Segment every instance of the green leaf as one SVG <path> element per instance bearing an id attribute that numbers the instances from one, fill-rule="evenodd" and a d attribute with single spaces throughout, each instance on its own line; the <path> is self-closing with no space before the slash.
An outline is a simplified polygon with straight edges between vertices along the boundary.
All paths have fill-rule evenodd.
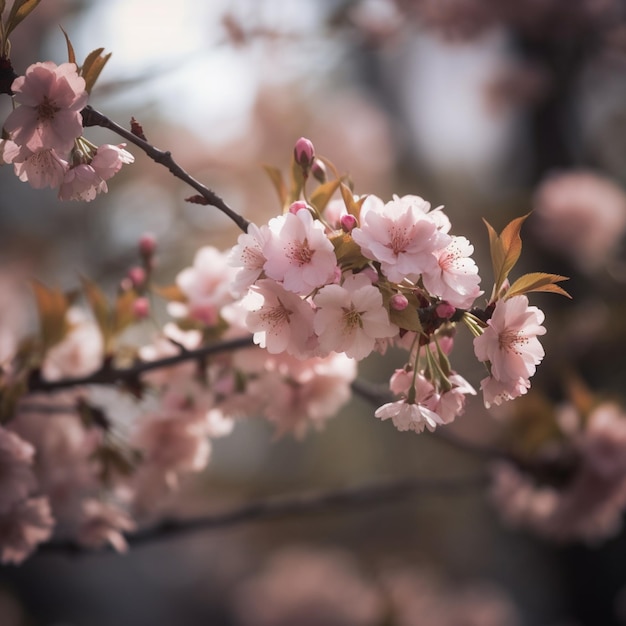
<path id="1" fill-rule="evenodd" d="M 313 192 L 310 197 L 310 203 L 316 208 L 319 213 L 323 212 L 331 198 L 339 186 L 341 181 L 336 179 L 336 180 L 329 181 L 318 186 Z"/>
<path id="2" fill-rule="evenodd" d="M 68 35 L 66 31 L 61 27 L 61 29 L 63 33 L 66 40 L 68 55 L 68 62 L 76 64 L 76 59 L 75 52 Z"/>
<path id="3" fill-rule="evenodd" d="M 533 292 L 550 292 L 559 294 L 571 298 L 571 296 L 561 287 L 555 284 L 569 279 L 559 275 L 536 272 L 525 274 L 516 280 L 507 291 L 504 297 L 507 299 L 517 295 Z"/>
<path id="4" fill-rule="evenodd" d="M 340 187 L 341 194 L 348 213 L 359 219 L 362 205 L 366 198 L 366 196 L 362 196 L 357 200 L 354 199 L 354 196 L 352 191 L 345 183 L 341 182 Z"/>
<path id="5" fill-rule="evenodd" d="M 40 333 L 42 345 L 42 351 L 45 352 L 64 338 L 69 328 L 66 318 L 67 312 L 70 306 L 69 300 L 63 292 L 57 289 L 51 289 L 47 287 L 42 283 L 38 281 L 32 281 L 31 286 L 33 290 L 36 302 L 40 325 Z"/>
<path id="6" fill-rule="evenodd" d="M 15 0 L 6 22 L 6 31 L 5 36 L 7 37 L 19 24 L 25 18 L 38 6 L 41 0 Z"/>
<path id="7" fill-rule="evenodd" d="M 281 171 L 277 168 L 273 166 L 264 164 L 263 167 L 270 179 L 278 195 L 281 205 L 281 210 L 287 207 L 287 197 L 288 193 Z"/>
<path id="8" fill-rule="evenodd" d="M 112 54 L 103 55 L 104 48 L 99 48 L 89 53 L 81 67 L 81 76 L 85 79 L 87 93 L 90 93 L 102 70 L 110 58 Z"/>

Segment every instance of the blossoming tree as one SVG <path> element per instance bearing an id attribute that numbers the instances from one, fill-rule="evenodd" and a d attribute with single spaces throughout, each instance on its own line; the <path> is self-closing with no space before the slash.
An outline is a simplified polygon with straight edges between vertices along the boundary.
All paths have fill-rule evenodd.
<path id="1" fill-rule="evenodd" d="M 38 61 L 16 76 L 10 61 L 9 36 L 39 3 L 16 0 L 0 25 L 1 83 L 14 108 L 4 121 L 0 157 L 31 188 L 56 188 L 60 199 L 89 201 L 107 190 L 114 176 L 143 153 L 195 189 L 187 201 L 210 206 L 229 216 L 242 232 L 230 250 L 220 251 L 208 242 L 169 287 L 160 286 L 154 261 L 159 245 L 150 235 L 138 241 L 139 263 L 122 278 L 115 298 L 111 301 L 97 283 L 84 277 L 78 292 L 68 293 L 33 280 L 31 285 L 40 324 L 34 334 L 7 342 L 0 354 L 0 560 L 19 564 L 44 541 L 66 539 L 86 547 L 109 545 L 122 552 L 159 494 L 176 488 L 182 476 L 205 469 L 213 438 L 229 435 L 236 419 L 260 414 L 275 426 L 277 433 L 303 437 L 312 428 L 321 428 L 355 392 L 375 402 L 373 416 L 413 433 L 443 429 L 465 412 L 466 396 L 477 392 L 453 365 L 455 334 L 461 328 L 472 334 L 475 357 L 484 372 L 480 387 L 486 408 L 524 396 L 544 354 L 539 338 L 546 332 L 543 312 L 529 303 L 528 294 L 544 291 L 564 295 L 560 275 L 538 272 L 512 277 L 522 249 L 520 233 L 526 216 L 516 218 L 499 233 L 487 223 L 494 284 L 485 291 L 469 239 L 455 233 L 445 210 L 414 194 L 384 199 L 360 193 L 304 136 L 295 142 L 289 174 L 267 167 L 280 200 L 279 213 L 266 224 L 253 224 L 179 166 L 169 154 L 150 144 L 136 119 L 127 130 L 88 105 L 90 93 L 109 56 L 96 49 L 80 64 L 68 37 L 68 62 Z M 92 399 L 92 387 L 105 384 L 145 401 L 125 437 L 120 437 L 104 406 Z M 389 390 L 379 391 L 356 379 L 358 362 L 393 346 L 406 352 L 406 365 L 390 373 Z M 151 315 L 151 301 L 159 296 L 167 301 L 168 316 L 151 342 L 129 350 L 118 341 L 123 331 Z M 90 126 L 102 126 L 124 142 L 96 146 L 84 136 Z M 511 472 L 537 469 L 509 457 Z M 610 415 L 594 419 L 599 438 Z M 524 481 L 516 476 L 500 476 L 501 481 Z"/>

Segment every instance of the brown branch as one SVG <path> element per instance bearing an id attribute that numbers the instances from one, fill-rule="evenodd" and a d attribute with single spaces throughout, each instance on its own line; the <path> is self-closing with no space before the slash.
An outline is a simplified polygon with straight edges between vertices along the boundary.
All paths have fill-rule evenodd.
<path id="1" fill-rule="evenodd" d="M 127 382 L 131 383 L 137 381 L 140 375 L 152 370 L 174 366 L 187 361 L 201 359 L 216 354 L 254 346 L 252 336 L 247 336 L 208 345 L 192 350 L 185 350 L 173 356 L 151 361 L 142 361 L 130 367 L 124 368 L 118 368 L 111 366 L 108 361 L 96 372 L 82 377 L 61 379 L 52 381 L 43 379 L 39 370 L 32 373 L 28 382 L 28 392 L 44 392 L 85 385 L 109 385 L 121 382 Z"/>
<path id="2" fill-rule="evenodd" d="M 249 221 L 229 207 L 221 197 L 194 178 L 175 162 L 170 152 L 158 149 L 144 139 L 124 128 L 89 105 L 82 110 L 83 123 L 84 127 L 95 126 L 102 127 L 112 131 L 128 141 L 138 147 L 157 163 L 167 168 L 173 175 L 186 183 L 196 190 L 208 205 L 215 207 L 230 218 L 243 232 L 247 232 Z"/>
<path id="3" fill-rule="evenodd" d="M 466 495 L 468 488 L 483 488 L 488 480 L 484 474 L 471 477 L 440 479 L 426 479 L 404 478 L 325 491 L 320 491 L 271 497 L 246 504 L 224 512 L 187 519 L 165 519 L 153 526 L 126 536 L 128 544 L 132 547 L 175 538 L 194 532 L 228 528 L 241 524 L 315 513 L 323 513 L 336 508 L 342 509 L 376 505 L 389 501 L 401 500 L 419 492 L 450 495 Z M 87 553 L 93 551 L 73 541 L 54 541 L 41 546 L 40 551 L 49 552 Z"/>

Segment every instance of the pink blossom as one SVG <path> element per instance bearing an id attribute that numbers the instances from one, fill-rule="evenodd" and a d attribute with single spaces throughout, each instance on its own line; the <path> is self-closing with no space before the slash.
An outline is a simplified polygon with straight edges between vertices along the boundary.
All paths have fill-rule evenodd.
<path id="1" fill-rule="evenodd" d="M 314 220 L 310 212 L 302 208 L 297 214 L 288 213 L 270 220 L 269 227 L 271 235 L 263 250 L 266 260 L 264 269 L 267 276 L 283 283 L 285 289 L 305 296 L 315 289 L 333 281 L 337 262 L 332 244 L 326 236 L 323 224 L 318 220 Z"/>
<path id="2" fill-rule="evenodd" d="M 321 429 L 327 420 L 335 416 L 339 410 L 351 397 L 350 385 L 356 376 L 356 362 L 343 354 L 332 353 L 325 357 L 315 357 L 304 360 L 299 360 L 287 355 L 280 355 L 269 360 L 266 364 L 266 373 L 251 385 L 251 390 L 264 406 L 263 413 L 277 427 L 278 436 L 290 431 L 297 437 L 303 437 L 310 427 Z"/>
<path id="3" fill-rule="evenodd" d="M 228 257 L 229 264 L 234 267 L 241 268 L 235 276 L 231 288 L 232 293 L 237 296 L 243 294 L 262 274 L 266 258 L 263 250 L 270 236 L 269 226 L 264 225 L 259 228 L 251 222 L 246 233 L 239 235 L 237 243 L 232 249 Z"/>
<path id="4" fill-rule="evenodd" d="M 516 397 L 522 393 L 528 379 L 535 373 L 536 365 L 540 363 L 545 353 L 537 337 L 546 333 L 545 328 L 541 324 L 545 318 L 543 312 L 536 307 L 528 306 L 528 299 L 524 294 L 504 300 L 498 300 L 491 318 L 482 335 L 474 339 L 474 350 L 477 358 L 481 361 L 490 363 L 491 375 L 495 382 L 483 381 L 482 389 L 488 389 L 489 398 L 496 403 L 496 398 Z"/>
<path id="5" fill-rule="evenodd" d="M 121 170 L 123 164 L 130 164 L 134 162 L 134 156 L 124 149 L 126 144 L 113 145 L 111 144 L 104 144 L 98 147 L 92 159 L 90 164 L 95 171 L 102 180 L 108 180 Z"/>
<path id="6" fill-rule="evenodd" d="M 58 195 L 59 199 L 66 201 L 70 200 L 83 201 L 88 202 L 94 200 L 97 194 L 101 192 L 107 192 L 108 188 L 106 183 L 89 163 L 81 163 L 68 169 L 60 186 Z"/>
<path id="7" fill-rule="evenodd" d="M 430 294 L 438 297 L 446 301 L 455 307 L 463 309 L 469 309 L 477 297 L 482 293 L 479 288 L 480 278 L 476 264 L 470 256 L 473 252 L 474 248 L 466 238 L 454 236 L 446 247 L 433 253 L 437 260 L 437 265 L 431 270 L 425 271 L 422 276 L 424 285 Z"/>
<path id="8" fill-rule="evenodd" d="M 481 390 L 483 393 L 484 407 L 489 408 L 494 405 L 498 406 L 505 402 L 526 394 L 531 385 L 529 379 L 521 377 L 515 380 L 505 381 L 500 381 L 491 376 L 489 376 L 481 380 Z"/>
<path id="9" fill-rule="evenodd" d="M 371 353 L 378 339 L 393 337 L 397 334 L 399 328 L 390 322 L 388 314 L 383 305 L 382 295 L 378 289 L 372 285 L 368 277 L 362 274 L 352 274 L 346 277 L 342 285 L 328 285 L 322 288 L 314 298 L 314 303 L 318 308 L 315 315 L 314 326 L 323 352 L 328 353 L 332 351 L 343 352 L 350 357 L 361 360 Z"/>
<path id="10" fill-rule="evenodd" d="M 136 526 L 133 520 L 122 510 L 113 504 L 90 498 L 83 502 L 77 537 L 78 542 L 82 545 L 96 549 L 109 543 L 117 552 L 122 553 L 126 552 L 128 548 L 126 540 L 123 533 L 133 531 Z"/>
<path id="11" fill-rule="evenodd" d="M 86 105 L 88 96 L 85 90 L 85 81 L 78 75 L 76 65 L 72 63 L 65 63 L 58 66 L 51 62 L 31 64 L 24 76 L 16 78 L 12 85 L 15 100 L 19 105 L 8 117 L 4 125 L 5 129 L 11 136 L 12 140 L 34 152 L 43 149 L 54 149 L 64 154 L 70 150 L 74 142 L 82 133 L 82 119 L 79 111 Z"/>
<path id="12" fill-rule="evenodd" d="M 199 249 L 194 257 L 193 266 L 186 268 L 179 273 L 176 279 L 176 283 L 187 299 L 186 303 L 171 302 L 168 308 L 170 314 L 179 317 L 187 316 L 209 326 L 213 326 L 218 323 L 221 308 L 234 300 L 229 289 L 236 272 L 229 263 L 227 254 L 223 253 L 213 246 L 206 246 Z"/>
<path id="13" fill-rule="evenodd" d="M 69 166 L 67 161 L 61 158 L 54 149 L 42 149 L 35 152 L 29 151 L 13 160 L 14 168 L 16 174 L 21 181 L 28 182 L 34 189 L 41 189 L 47 187 L 56 188 L 61 185 L 67 172 Z"/>
<path id="14" fill-rule="evenodd" d="M 249 311 L 246 317 L 246 325 L 250 332 L 254 333 L 253 339 L 255 343 L 272 354 L 277 354 L 285 351 L 296 357 L 304 357 L 310 355 L 311 351 L 315 346 L 315 339 L 313 329 L 313 311 L 309 303 L 290 291 L 286 291 L 281 285 L 270 279 L 263 279 L 258 281 L 243 301 L 244 305 Z"/>
<path id="15" fill-rule="evenodd" d="M 36 485 L 32 467 L 35 450 L 32 445 L 14 433 L 0 427 L 0 513 L 7 511 L 17 502 L 24 499 L 29 495 Z"/>
<path id="16" fill-rule="evenodd" d="M 438 414 L 444 424 L 449 424 L 458 416 L 462 414 L 465 408 L 466 394 L 475 395 L 476 391 L 463 377 L 453 372 L 449 377 L 449 380 L 453 385 L 451 389 L 435 395 L 431 404 L 429 404 L 430 408 Z"/>
<path id="17" fill-rule="evenodd" d="M 94 321 L 86 316 L 82 309 L 72 308 L 68 311 L 67 320 L 71 328 L 62 341 L 52 347 L 47 353 L 42 368 L 42 375 L 48 380 L 57 380 L 64 377 L 78 377 L 90 374 L 95 371 L 101 366 L 103 358 L 103 343 L 102 336 L 98 327 Z"/>
<path id="18" fill-rule="evenodd" d="M 49 539 L 53 531 L 54 520 L 51 514 L 49 502 L 45 496 L 18 501 L 10 510 L 0 514 L 0 560 L 4 563 L 10 563 L 19 564 L 35 550 L 38 544 Z"/>
<path id="19" fill-rule="evenodd" d="M 422 273 L 436 269 L 437 260 L 433 253 L 449 245 L 450 237 L 439 229 L 437 221 L 429 212 L 430 204 L 418 196 L 396 197 L 386 204 L 376 196 L 369 196 L 362 207 L 360 226 L 352 231 L 352 237 L 367 258 L 380 262 L 382 271 L 391 281 L 400 282 L 406 278 L 416 281 Z"/>
<path id="20" fill-rule="evenodd" d="M 426 427 L 431 432 L 435 430 L 436 426 L 444 423 L 436 413 L 422 404 L 418 403 L 410 403 L 405 399 L 385 404 L 378 408 L 374 416 L 382 420 L 391 419 L 395 427 L 400 431 L 406 431 L 410 430 L 420 434 Z"/>

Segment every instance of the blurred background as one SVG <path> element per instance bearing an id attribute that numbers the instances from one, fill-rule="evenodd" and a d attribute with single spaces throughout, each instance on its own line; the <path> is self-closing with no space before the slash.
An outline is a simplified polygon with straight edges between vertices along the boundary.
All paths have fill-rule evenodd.
<path id="1" fill-rule="evenodd" d="M 98 46 L 114 53 L 90 99 L 93 106 L 126 127 L 134 115 L 152 144 L 171 151 L 180 164 L 248 219 L 261 224 L 279 211 L 279 202 L 261 164 L 287 169 L 295 141 L 302 135 L 353 179 L 356 193 L 421 195 L 435 206 L 444 204 L 456 233 L 472 240 L 485 291 L 490 291 L 490 263 L 483 217 L 499 231 L 513 218 L 535 210 L 524 226 L 522 259 L 516 271 L 543 271 L 567 275 L 572 301 L 541 293 L 531 299 L 547 313 L 546 357 L 533 381 L 532 397 L 507 411 L 532 414 L 534 398 L 556 406 L 565 399 L 568 379 L 575 378 L 599 396 L 624 401 L 626 326 L 626 258 L 622 244 L 626 225 L 626 5 L 618 0 L 214 0 L 45 0 L 13 35 L 12 61 L 18 75 L 36 60 L 66 61 L 65 41 L 59 25 L 69 34 L 79 59 Z M 216 625 L 385 624 L 393 605 L 397 624 L 573 626 L 626 624 L 626 537 L 620 534 L 596 545 L 556 543 L 504 525 L 483 489 L 451 494 L 420 493 L 401 501 L 249 524 L 145 544 L 126 554 L 36 554 L 22 566 L 0 569 L 0 622 L 2 626 Z M 53 191 L 36 192 L 18 180 L 9 167 L 0 168 L 0 283 L 12 287 L 30 277 L 70 290 L 84 273 L 112 288 L 135 259 L 137 239 L 147 231 L 158 237 L 158 277 L 162 285 L 172 281 L 201 245 L 232 246 L 239 232 L 216 210 L 183 201 L 192 192 L 135 149 L 136 162 L 112 181 L 109 193 L 88 204 L 58 202 Z M 463 478 L 479 474 L 486 462 L 427 434 L 401 433 L 374 418 L 372 406 L 356 398 L 338 417 L 302 441 L 275 438 L 270 425 L 254 420 L 238 423 L 232 435 L 214 442 L 210 465 L 202 477 L 184 485 L 169 509 L 182 516 L 217 511 L 266 495 L 336 487 L 404 476 Z M 488 414 L 476 396 L 452 428 L 457 435 L 478 443 L 501 437 L 502 416 Z M 383 383 L 404 358 L 395 352 L 363 362 L 360 373 L 365 380 Z M 478 388 L 482 374 L 472 363 L 470 338 L 461 333 L 455 356 L 456 369 Z M 119 141 L 101 129 L 88 129 L 94 143 Z M 0 113 L 6 117 L 11 102 L 1 99 Z M 6 304 L 3 315 L 24 315 Z"/>

